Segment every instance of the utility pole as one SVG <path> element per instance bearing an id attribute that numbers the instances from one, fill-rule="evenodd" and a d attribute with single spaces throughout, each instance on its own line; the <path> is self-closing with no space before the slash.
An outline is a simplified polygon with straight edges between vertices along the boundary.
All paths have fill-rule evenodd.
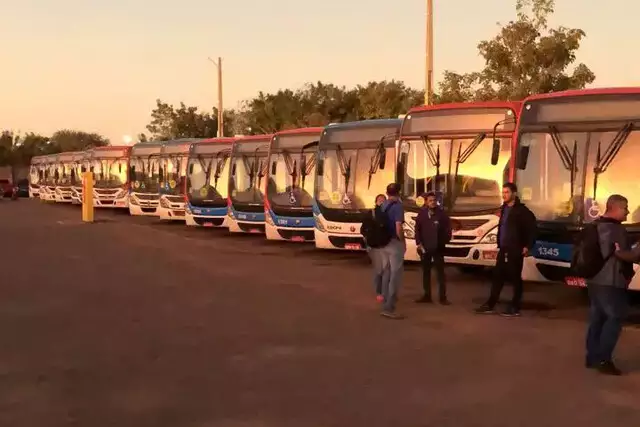
<path id="1" fill-rule="evenodd" d="M 425 69 L 425 105 L 430 105 L 432 100 L 433 88 L 433 0 L 426 0 L 426 40 Z"/>
<path id="2" fill-rule="evenodd" d="M 218 104 L 218 127 L 217 134 L 218 138 L 223 137 L 223 101 L 222 68 L 222 58 L 219 56 L 217 62 L 209 57 L 208 60 L 212 62 L 216 66 L 217 70 Z"/>

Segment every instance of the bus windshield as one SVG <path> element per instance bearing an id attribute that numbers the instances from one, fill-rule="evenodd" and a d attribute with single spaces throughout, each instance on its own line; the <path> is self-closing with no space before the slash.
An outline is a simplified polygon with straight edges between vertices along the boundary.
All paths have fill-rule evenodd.
<path id="1" fill-rule="evenodd" d="M 163 193 L 171 195 L 179 195 L 183 193 L 183 185 L 181 185 L 182 179 L 186 174 L 186 170 L 188 157 L 184 154 L 177 154 L 175 155 L 170 155 L 164 158 L 164 167 L 166 176 L 164 184 Z"/>
<path id="2" fill-rule="evenodd" d="M 540 221 L 556 221 L 576 223 L 591 221 L 603 213 L 607 198 L 613 194 L 621 194 L 628 198 L 630 214 L 627 223 L 640 223 L 640 184 L 635 173 L 638 167 L 640 143 L 640 131 L 636 131 L 626 125 L 621 125 L 619 129 L 606 132 L 558 132 L 551 128 L 546 132 L 524 133 L 520 135 L 520 145 L 529 147 L 526 169 L 517 171 L 517 181 L 522 199 Z"/>
<path id="3" fill-rule="evenodd" d="M 30 179 L 30 183 L 32 184 L 36 184 L 36 185 L 40 183 L 40 171 L 44 169 L 39 166 L 31 165 L 30 168 L 30 174 L 29 172 Z"/>
<path id="4" fill-rule="evenodd" d="M 77 184 L 77 182 L 81 182 L 80 176 L 77 176 L 76 163 L 62 163 L 58 165 L 58 179 L 56 184 L 59 186 L 72 186 Z"/>
<path id="5" fill-rule="evenodd" d="M 322 206 L 330 209 L 353 210 L 372 209 L 375 205 L 375 196 L 384 192 L 388 184 L 394 181 L 394 170 L 393 163 L 395 148 L 389 147 L 385 148 L 387 163 L 385 169 L 379 169 L 379 161 L 381 153 L 379 148 L 343 149 L 338 144 L 337 147 L 323 150 L 324 160 L 324 168 L 323 175 L 318 175 L 317 200 Z"/>
<path id="6" fill-rule="evenodd" d="M 122 187 L 127 181 L 127 171 L 128 167 L 126 158 L 116 159 L 110 158 L 112 159 L 93 159 L 91 163 L 95 179 L 95 188 L 111 188 Z"/>
<path id="7" fill-rule="evenodd" d="M 198 155 L 190 158 L 188 163 L 187 192 L 190 200 L 204 206 L 209 205 L 218 205 L 222 203 L 226 204 L 226 200 L 228 193 L 229 158 L 230 154 L 230 150 L 224 150 L 217 153 L 210 153 Z"/>
<path id="8" fill-rule="evenodd" d="M 313 200 L 313 191 L 315 179 L 316 152 L 305 152 L 282 149 L 272 153 L 270 159 L 271 171 L 267 188 L 267 196 L 271 204 L 281 207 L 302 208 L 311 208 Z"/>
<path id="9" fill-rule="evenodd" d="M 263 205 L 263 198 L 262 186 L 264 183 L 264 178 L 267 172 L 268 164 L 267 153 L 268 145 L 261 145 L 253 150 L 236 152 L 232 158 L 232 178 L 230 182 L 231 200 L 236 203 L 244 204 Z"/>
<path id="10" fill-rule="evenodd" d="M 511 138 L 501 138 L 500 157 L 497 165 L 491 165 L 492 141 L 486 134 L 479 134 L 474 137 L 451 139 L 427 139 L 411 140 L 403 142 L 403 150 L 408 153 L 403 184 L 403 200 L 410 206 L 417 207 L 415 200 L 426 192 L 433 191 L 442 196 L 444 207 L 452 214 L 471 213 L 497 209 L 502 204 L 501 195 L 501 185 L 508 177 L 511 148 Z"/>
<path id="11" fill-rule="evenodd" d="M 152 155 L 150 156 L 136 156 L 131 158 L 131 165 L 134 169 L 134 175 L 132 184 L 135 192 L 144 193 L 158 193 L 160 188 L 160 160 L 159 155 Z"/>

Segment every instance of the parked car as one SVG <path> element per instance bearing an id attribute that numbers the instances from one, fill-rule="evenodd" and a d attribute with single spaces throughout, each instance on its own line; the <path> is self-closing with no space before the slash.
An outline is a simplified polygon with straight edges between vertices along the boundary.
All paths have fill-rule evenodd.
<path id="1" fill-rule="evenodd" d="M 29 183 L 28 179 L 22 179 L 17 182 L 18 192 L 18 196 L 21 197 L 29 197 Z"/>
<path id="2" fill-rule="evenodd" d="M 4 197 L 11 197 L 13 192 L 13 185 L 10 180 L 6 179 L 0 179 L 0 191 Z"/>

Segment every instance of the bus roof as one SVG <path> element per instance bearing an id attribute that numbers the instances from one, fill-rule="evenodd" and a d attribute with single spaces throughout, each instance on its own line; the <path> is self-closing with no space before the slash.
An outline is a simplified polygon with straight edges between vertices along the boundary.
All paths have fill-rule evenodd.
<path id="1" fill-rule="evenodd" d="M 402 123 L 401 119 L 393 118 L 395 119 L 376 119 L 351 122 L 330 124 L 325 127 L 320 140 L 320 145 L 333 144 L 366 143 L 374 143 L 379 144 L 382 139 L 389 136 L 394 136 L 393 141 L 397 139 L 400 129 Z"/>
<path id="2" fill-rule="evenodd" d="M 478 108 L 476 109 L 499 108 L 512 108 L 517 113 L 519 112 L 522 101 L 479 101 L 477 102 L 449 103 L 430 105 L 424 105 L 411 108 L 408 112 L 407 115 L 418 112 L 429 111 L 455 110 L 462 109 L 471 109 Z"/>
<path id="3" fill-rule="evenodd" d="M 61 162 L 68 161 L 74 161 L 78 155 L 84 155 L 84 151 L 77 151 L 75 152 L 67 152 L 59 153 L 57 157 L 57 161 Z"/>
<path id="4" fill-rule="evenodd" d="M 245 142 L 260 141 L 270 141 L 274 135 L 275 134 L 262 134 L 260 135 L 250 135 L 238 137 L 234 139 L 234 142 L 239 143 Z"/>
<path id="5" fill-rule="evenodd" d="M 304 128 L 289 129 L 276 132 L 274 136 L 292 135 L 313 134 L 320 134 L 324 129 L 324 127 L 306 127 Z"/>
<path id="6" fill-rule="evenodd" d="M 594 95 L 640 94 L 640 87 L 621 87 L 617 88 L 598 88 L 575 90 L 571 90 L 539 94 L 532 95 L 526 98 L 523 102 L 533 101 L 537 100 L 558 98 Z"/>
<path id="7" fill-rule="evenodd" d="M 195 141 L 191 144 L 208 143 L 232 143 L 238 138 L 230 137 L 225 137 L 217 138 L 219 137 L 215 137 L 213 138 L 208 138 Z"/>

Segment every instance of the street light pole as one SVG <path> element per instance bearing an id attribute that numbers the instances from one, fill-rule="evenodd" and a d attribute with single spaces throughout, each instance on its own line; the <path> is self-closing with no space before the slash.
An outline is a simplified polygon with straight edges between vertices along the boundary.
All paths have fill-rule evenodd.
<path id="1" fill-rule="evenodd" d="M 218 124 L 217 137 L 223 137 L 223 105 L 222 72 L 222 58 L 219 56 L 217 62 L 209 57 L 208 60 L 212 62 L 216 66 L 217 70 L 218 99 Z"/>
<path id="2" fill-rule="evenodd" d="M 426 0 L 426 43 L 425 66 L 425 105 L 430 105 L 432 100 L 433 88 L 433 0 Z"/>

